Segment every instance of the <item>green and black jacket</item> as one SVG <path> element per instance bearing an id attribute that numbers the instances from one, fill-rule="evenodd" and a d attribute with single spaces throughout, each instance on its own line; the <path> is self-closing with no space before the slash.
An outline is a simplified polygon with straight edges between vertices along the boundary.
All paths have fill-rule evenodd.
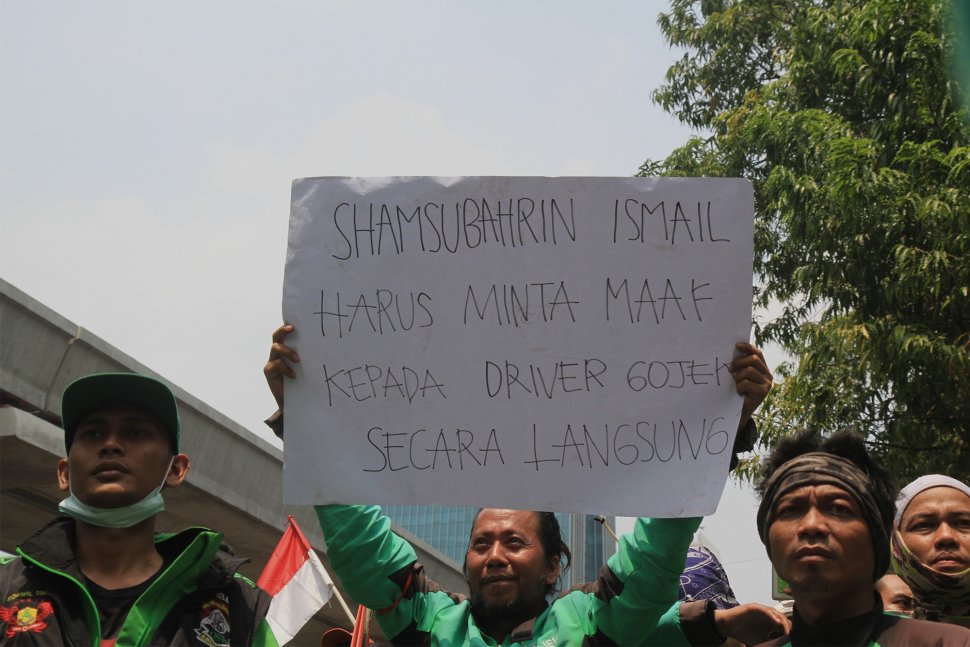
<path id="1" fill-rule="evenodd" d="M 235 558 L 222 542 L 222 534 L 203 528 L 191 528 L 178 533 L 156 535 L 156 546 L 166 561 L 166 567 L 135 602 L 114 642 L 115 647 L 135 647 L 147 645 L 203 646 L 229 645 L 277 647 L 277 642 L 265 618 L 271 597 L 235 571 L 247 560 Z M 0 645 L 98 647 L 101 643 L 101 630 L 98 612 L 75 560 L 74 548 L 75 542 L 74 521 L 60 516 L 24 541 L 17 551 L 19 556 L 0 560 Z"/>

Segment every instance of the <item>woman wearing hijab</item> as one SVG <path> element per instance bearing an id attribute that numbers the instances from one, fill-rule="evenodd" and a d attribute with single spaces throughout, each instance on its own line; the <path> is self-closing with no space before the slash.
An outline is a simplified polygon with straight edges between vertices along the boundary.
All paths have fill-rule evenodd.
<path id="1" fill-rule="evenodd" d="M 916 599 L 916 617 L 970 627 L 970 486 L 951 477 L 936 474 L 920 477 L 905 487 L 898 497 L 891 543 L 892 565 L 897 574 L 911 587 Z"/>

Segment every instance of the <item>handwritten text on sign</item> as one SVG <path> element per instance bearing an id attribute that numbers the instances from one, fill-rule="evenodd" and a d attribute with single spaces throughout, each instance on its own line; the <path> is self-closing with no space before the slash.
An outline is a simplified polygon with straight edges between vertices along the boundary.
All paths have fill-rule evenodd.
<path id="1" fill-rule="evenodd" d="M 456 178 L 404 177 L 400 178 L 314 178 L 294 181 L 284 292 L 284 319 L 297 327 L 287 341 L 299 351 L 298 377 L 286 389 L 285 499 L 292 503 L 430 503 L 586 512 L 677 516 L 712 513 L 724 483 L 741 406 L 727 367 L 734 355 L 734 342 L 748 339 L 751 309 L 753 197 L 745 180 L 703 179 L 474 177 Z"/>

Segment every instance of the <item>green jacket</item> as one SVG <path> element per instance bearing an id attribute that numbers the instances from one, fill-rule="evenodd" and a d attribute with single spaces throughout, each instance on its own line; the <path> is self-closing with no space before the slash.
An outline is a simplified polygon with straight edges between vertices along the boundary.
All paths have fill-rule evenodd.
<path id="1" fill-rule="evenodd" d="M 674 605 L 686 552 L 700 519 L 637 519 L 633 533 L 622 537 L 618 552 L 612 556 L 597 581 L 564 593 L 536 617 L 515 628 L 502 644 L 546 647 L 613 644 L 624 645 L 644 644 L 663 614 Z M 466 597 L 443 591 L 425 575 L 411 546 L 391 531 L 391 522 L 374 506 L 317 506 L 316 511 L 327 542 L 330 561 L 350 596 L 376 611 L 383 632 L 397 645 L 497 645 L 496 641 L 479 630 Z"/>
<path id="2" fill-rule="evenodd" d="M 114 644 L 118 647 L 135 647 L 145 645 L 176 645 L 181 646 L 252 645 L 276 647 L 277 642 L 264 618 L 271 597 L 234 571 L 247 560 L 235 558 L 222 543 L 222 534 L 202 528 L 190 528 L 177 534 L 156 534 L 156 545 L 168 565 L 153 583 L 138 598 L 128 614 Z M 98 647 L 102 641 L 99 615 L 75 560 L 74 521 L 60 516 L 29 538 L 17 549 L 19 556 L 0 561 L 0 645 L 74 646 Z"/>

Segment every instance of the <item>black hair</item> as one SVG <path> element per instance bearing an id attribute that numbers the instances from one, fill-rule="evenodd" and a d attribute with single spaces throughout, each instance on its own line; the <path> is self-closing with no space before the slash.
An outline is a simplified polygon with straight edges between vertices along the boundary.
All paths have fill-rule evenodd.
<path id="1" fill-rule="evenodd" d="M 554 557 L 558 557 L 560 565 L 560 577 L 569 567 L 571 560 L 571 552 L 567 544 L 563 541 L 559 522 L 554 513 L 545 511 L 535 512 L 538 521 L 540 542 L 547 560 L 547 565 L 551 568 Z M 559 583 L 558 577 L 556 583 L 549 585 L 546 592 L 547 596 L 557 590 Z"/>
<path id="2" fill-rule="evenodd" d="M 543 511 L 532 511 L 536 516 L 537 521 L 539 541 L 546 559 L 547 567 L 552 568 L 554 558 L 559 558 L 560 574 L 555 583 L 546 586 L 546 593 L 547 597 L 558 590 L 561 577 L 569 567 L 571 560 L 571 551 L 563 539 L 559 522 L 554 513 Z M 469 547 L 471 543 L 472 536 L 477 520 L 484 508 L 480 508 L 477 512 L 471 526 L 469 538 Z M 463 568 L 463 572 L 467 571 L 467 550 Z"/>
<path id="3" fill-rule="evenodd" d="M 864 438 L 853 429 L 845 428 L 826 436 L 820 430 L 804 429 L 780 439 L 770 453 L 762 462 L 761 474 L 753 486 L 761 499 L 764 495 L 768 480 L 776 470 L 789 461 L 801 455 L 812 452 L 822 452 L 831 454 L 848 460 L 866 474 L 870 482 L 872 495 L 887 533 L 890 531 L 895 513 L 895 501 L 897 492 L 892 477 L 886 468 L 878 462 L 868 453 Z"/>

